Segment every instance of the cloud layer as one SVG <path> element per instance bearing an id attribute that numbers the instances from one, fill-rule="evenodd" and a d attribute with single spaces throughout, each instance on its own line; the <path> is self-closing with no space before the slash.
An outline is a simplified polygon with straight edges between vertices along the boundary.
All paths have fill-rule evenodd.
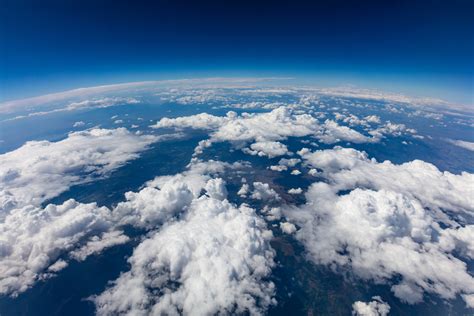
<path id="1" fill-rule="evenodd" d="M 226 200 L 227 192 L 223 180 L 219 178 L 211 178 L 200 172 L 221 169 L 224 165 L 217 163 L 205 165 L 198 165 L 183 174 L 170 177 L 160 177 L 148 184 L 161 187 L 150 194 L 147 188 L 140 191 L 140 203 L 136 201 L 137 196 L 127 197 L 129 201 L 117 207 L 119 211 L 128 203 L 127 207 L 140 213 L 140 219 L 131 221 L 140 224 L 161 221 L 160 213 L 164 218 L 177 211 L 183 212 L 178 219 L 169 221 L 160 229 L 140 244 L 129 259 L 131 270 L 122 274 L 109 289 L 93 299 L 96 304 L 98 315 L 105 315 L 121 313 L 136 314 L 184 314 L 207 315 L 219 313 L 236 313 L 249 312 L 253 314 L 260 313 L 273 303 L 274 285 L 265 279 L 270 275 L 273 262 L 274 253 L 269 244 L 272 234 L 266 227 L 265 222 L 257 216 L 254 210 L 244 205 L 237 207 Z"/>
<path id="2" fill-rule="evenodd" d="M 330 150 L 312 152 L 304 151 L 300 152 L 305 163 L 321 171 L 320 175 L 328 181 L 313 183 L 306 193 L 307 203 L 300 207 L 288 207 L 283 214 L 300 228 L 296 234 L 297 238 L 303 242 L 314 262 L 332 266 L 337 269 L 349 269 L 359 277 L 379 283 L 389 283 L 395 295 L 403 301 L 413 304 L 422 301 L 424 292 L 437 294 L 446 300 L 461 295 L 469 306 L 474 290 L 474 279 L 467 270 L 466 261 L 473 259 L 474 235 L 474 226 L 466 223 L 461 225 L 446 213 L 450 211 L 460 218 L 472 218 L 474 189 L 474 175 L 465 173 L 458 175 L 440 171 L 432 165 L 421 161 L 415 161 L 397 165 L 387 161 L 380 163 L 367 157 L 365 153 L 353 149 L 337 148 Z"/>
<path id="3" fill-rule="evenodd" d="M 42 202 L 60 194 L 66 190 L 72 185 L 80 183 L 103 176 L 124 164 L 128 161 L 138 157 L 138 153 L 146 148 L 150 144 L 158 139 L 154 136 L 138 136 L 122 128 L 112 130 L 102 129 L 95 129 L 71 133 L 63 140 L 57 142 L 41 141 L 29 141 L 16 150 L 0 155 L 0 208 L 6 210 L 14 205 L 20 206 L 30 204 L 38 205 Z"/>

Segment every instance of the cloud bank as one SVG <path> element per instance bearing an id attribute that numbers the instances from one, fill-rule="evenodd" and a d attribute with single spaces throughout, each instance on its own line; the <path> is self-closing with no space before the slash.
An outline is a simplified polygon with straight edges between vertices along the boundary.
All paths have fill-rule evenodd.
<path id="1" fill-rule="evenodd" d="M 469 306 L 474 293 L 474 279 L 468 271 L 466 262 L 473 259 L 474 235 L 474 225 L 465 222 L 466 216 L 472 220 L 474 188 L 474 175 L 466 173 L 455 175 L 448 172 L 441 172 L 433 165 L 420 161 L 414 161 L 399 165 L 386 161 L 381 163 L 367 157 L 364 152 L 339 147 L 334 149 L 313 152 L 303 151 L 301 155 L 305 163 L 321 171 L 319 175 L 325 178 L 327 182 L 317 182 L 311 185 L 306 193 L 306 204 L 299 207 L 286 207 L 283 214 L 300 228 L 295 235 L 305 246 L 313 262 L 332 266 L 336 270 L 348 269 L 361 278 L 379 283 L 391 284 L 391 288 L 396 297 L 411 304 L 421 302 L 425 292 L 439 295 L 442 299 L 453 299 L 460 294 Z M 447 216 L 451 211 L 454 216 Z"/>

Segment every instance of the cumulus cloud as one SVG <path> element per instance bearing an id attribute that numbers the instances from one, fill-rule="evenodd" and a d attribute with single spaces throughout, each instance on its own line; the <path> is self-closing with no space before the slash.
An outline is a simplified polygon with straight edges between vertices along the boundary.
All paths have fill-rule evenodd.
<path id="1" fill-rule="evenodd" d="M 280 228 L 284 233 L 289 234 L 294 234 L 292 233 L 296 232 L 296 226 L 294 224 L 287 222 L 283 222 L 281 223 L 280 224 Z"/>
<path id="2" fill-rule="evenodd" d="M 367 302 L 358 301 L 353 304 L 353 315 L 358 316 L 385 316 L 389 314 L 390 310 L 390 306 L 385 302 L 378 296 L 374 296 L 372 301 L 367 303 Z"/>
<path id="3" fill-rule="evenodd" d="M 289 137 L 300 137 L 309 136 L 314 137 L 325 143 L 335 143 L 341 141 L 346 141 L 356 143 L 361 143 L 378 141 L 378 138 L 366 136 L 346 126 L 340 126 L 335 121 L 327 120 L 322 124 L 315 118 L 308 114 L 302 114 L 289 107 L 279 107 L 267 113 L 244 113 L 240 116 L 230 110 L 225 117 L 216 116 L 205 113 L 190 116 L 174 118 L 164 118 L 151 127 L 158 128 L 176 128 L 180 129 L 187 128 L 202 129 L 210 131 L 211 139 L 205 144 L 209 147 L 212 142 L 220 142 L 227 141 L 242 149 L 249 143 L 253 143 L 247 152 L 253 154 L 271 154 L 270 149 L 274 149 L 276 154 L 283 154 L 286 148 L 276 143 Z M 260 149 L 268 149 L 268 152 Z"/>
<path id="4" fill-rule="evenodd" d="M 248 312 L 252 314 L 262 313 L 273 302 L 274 284 L 266 280 L 274 264 L 273 260 L 274 254 L 269 245 L 269 240 L 272 235 L 266 228 L 265 222 L 257 217 L 254 210 L 246 206 L 236 207 L 225 199 L 225 191 L 221 190 L 222 179 L 211 179 L 205 186 L 207 194 L 193 200 L 185 214 L 178 220 L 169 223 L 137 247 L 130 259 L 131 270 L 122 274 L 109 289 L 93 299 L 96 304 L 98 315 L 107 315 L 120 313 L 135 314 L 185 314 L 208 315 L 219 313 L 239 313 Z"/>
<path id="5" fill-rule="evenodd" d="M 156 177 L 138 192 L 128 192 L 125 196 L 125 201 L 118 204 L 113 210 L 93 204 L 83 204 L 70 200 L 61 205 L 50 204 L 44 208 L 31 205 L 12 207 L 9 211 L 4 213 L 0 226 L 0 293 L 12 295 L 17 295 L 32 286 L 36 281 L 46 278 L 53 272 L 57 272 L 66 266 L 68 259 L 82 261 L 91 255 L 100 253 L 110 247 L 128 242 L 129 238 L 122 232 L 123 226 L 128 225 L 148 229 L 155 229 L 167 221 L 173 220 L 179 214 L 183 214 L 205 189 L 207 197 L 221 200 L 226 198 L 227 193 L 223 179 L 212 179 L 210 175 L 221 173 L 227 168 L 242 168 L 246 166 L 240 163 L 230 164 L 211 160 L 206 162 L 193 161 L 185 172 L 171 176 Z"/>
<path id="6" fill-rule="evenodd" d="M 414 304 L 422 301 L 424 292 L 437 294 L 444 299 L 452 299 L 460 295 L 468 301 L 470 296 L 474 294 L 474 279 L 467 270 L 466 260 L 473 258 L 474 237 L 473 226 L 466 223 L 461 225 L 445 212 L 470 215 L 473 210 L 472 200 L 474 184 L 474 175 L 465 173 L 458 175 L 440 171 L 433 165 L 420 161 L 414 161 L 399 165 L 387 161 L 380 163 L 373 159 L 369 159 L 365 153 L 352 149 L 337 148 L 330 150 L 305 152 L 302 156 L 306 163 L 321 170 L 321 175 L 326 181 L 312 184 L 306 194 L 306 204 L 299 207 L 288 207 L 283 211 L 286 217 L 301 228 L 295 235 L 303 242 L 312 259 L 317 263 L 333 266 L 338 269 L 349 269 L 362 279 L 391 284 L 393 293 L 403 301 Z"/>
<path id="7" fill-rule="evenodd" d="M 247 147 L 244 152 L 254 155 L 263 156 L 267 156 L 271 158 L 284 155 L 288 153 L 288 150 L 287 146 L 279 142 L 271 141 L 263 141 L 259 142 L 256 142 L 250 145 L 250 151 Z"/>
<path id="8" fill-rule="evenodd" d="M 369 158 L 366 153 L 349 148 L 334 147 L 334 149 L 311 152 L 305 151 L 299 152 L 307 164 L 322 171 L 323 175 L 330 180 L 338 190 L 345 190 L 357 187 L 368 188 L 376 190 L 383 189 L 399 192 L 422 201 L 424 206 L 434 209 L 442 209 L 461 212 L 474 212 L 472 196 L 474 196 L 474 174 L 463 172 L 459 175 L 440 171 L 433 165 L 420 160 L 416 160 L 398 165 L 385 161 L 381 163 Z"/>
<path id="9" fill-rule="evenodd" d="M 137 136 L 122 128 L 110 130 L 104 129 L 95 129 L 71 133 L 63 140 L 57 142 L 41 141 L 29 141 L 16 150 L 0 155 L 0 200 L 7 200 L 14 201 L 19 205 L 32 204 L 36 205 L 65 191 L 72 185 L 80 183 L 103 176 L 126 163 L 127 161 L 138 157 L 138 153 L 146 148 L 150 144 L 158 139 L 153 136 Z"/>
<path id="10" fill-rule="evenodd" d="M 0 293 L 15 295 L 24 291 L 36 281 L 42 278 L 44 270 L 51 266 L 49 271 L 57 271 L 66 266 L 60 261 L 53 264 L 64 252 L 73 248 L 78 244 L 99 233 L 105 232 L 111 228 L 113 224 L 109 208 L 99 207 L 94 203 L 88 204 L 82 204 L 73 200 L 69 200 L 60 205 L 49 205 L 45 208 L 29 206 L 12 210 L 0 224 Z"/>
<path id="11" fill-rule="evenodd" d="M 255 182 L 253 184 L 253 190 L 251 196 L 252 199 L 267 201 L 276 201 L 280 200 L 280 197 L 276 191 L 270 187 L 269 183 Z"/>
<path id="12" fill-rule="evenodd" d="M 288 193 L 291 194 L 300 194 L 304 191 L 302 189 L 298 187 L 299 188 L 292 188 L 288 190 Z"/>

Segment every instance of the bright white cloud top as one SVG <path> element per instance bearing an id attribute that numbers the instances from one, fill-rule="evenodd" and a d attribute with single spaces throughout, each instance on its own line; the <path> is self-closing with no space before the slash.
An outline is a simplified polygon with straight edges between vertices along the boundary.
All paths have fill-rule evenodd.
<path id="1" fill-rule="evenodd" d="M 460 294 L 469 306 L 474 292 L 474 279 L 467 269 L 466 261 L 473 259 L 474 235 L 474 225 L 467 224 L 461 225 L 446 213 L 451 211 L 456 218 L 460 213 L 473 218 L 474 175 L 466 173 L 459 175 L 439 171 L 435 166 L 421 161 L 415 161 L 397 165 L 387 161 L 382 163 L 369 159 L 365 153 L 352 149 L 336 148 L 314 152 L 302 151 L 302 157 L 307 164 L 321 170 L 328 183 L 318 182 L 311 185 L 306 194 L 306 204 L 300 207 L 288 207 L 283 214 L 301 228 L 296 235 L 303 243 L 315 262 L 328 265 L 333 264 L 348 269 L 363 279 L 392 284 L 391 289 L 398 298 L 410 304 L 422 302 L 424 292 L 437 294 L 445 299 L 451 299 Z"/>
<path id="2" fill-rule="evenodd" d="M 2 203 L 0 207 L 7 209 L 13 204 L 23 205 L 31 203 L 37 205 L 42 202 L 58 195 L 66 190 L 72 185 L 82 183 L 105 175 L 123 165 L 129 160 L 138 158 L 139 152 L 158 139 L 154 136 L 136 135 L 123 128 L 112 130 L 94 129 L 78 132 L 70 133 L 67 138 L 57 142 L 41 141 L 30 141 L 14 151 L 0 155 L 0 199 Z"/>

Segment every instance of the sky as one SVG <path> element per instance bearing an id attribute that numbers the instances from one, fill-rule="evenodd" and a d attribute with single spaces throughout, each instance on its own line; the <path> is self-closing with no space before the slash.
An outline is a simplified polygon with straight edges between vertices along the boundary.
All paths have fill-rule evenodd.
<path id="1" fill-rule="evenodd" d="M 474 31 L 474 1 L 466 0 L 434 1 L 254 1 L 241 0 L 219 1 L 126 1 L 116 0 L 54 1 L 0 0 L 0 102 L 80 87 L 133 81 L 221 76 L 290 76 L 307 83 L 325 86 L 348 84 L 369 88 L 378 88 L 420 96 L 433 96 L 464 104 L 473 104 Z"/>

